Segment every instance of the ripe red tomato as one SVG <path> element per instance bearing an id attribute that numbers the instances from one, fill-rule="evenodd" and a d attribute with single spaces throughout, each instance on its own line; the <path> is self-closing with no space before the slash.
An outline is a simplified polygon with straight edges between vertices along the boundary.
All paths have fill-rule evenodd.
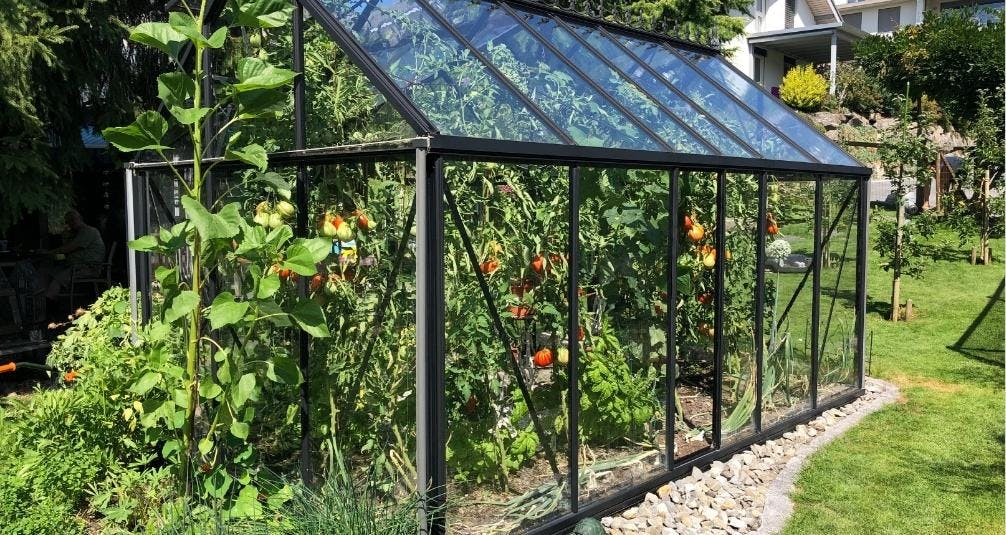
<path id="1" fill-rule="evenodd" d="M 544 272 L 544 258 L 540 255 L 536 255 L 532 260 L 530 266 L 532 270 L 536 273 L 540 275 Z"/>
<path id="2" fill-rule="evenodd" d="M 693 227 L 693 223 L 691 217 L 687 215 L 684 216 L 683 226 L 686 231 L 690 231 Z"/>
<path id="3" fill-rule="evenodd" d="M 536 352 L 533 358 L 533 363 L 538 367 L 547 367 L 551 365 L 553 361 L 553 355 L 551 349 L 547 348 L 543 348 Z"/>

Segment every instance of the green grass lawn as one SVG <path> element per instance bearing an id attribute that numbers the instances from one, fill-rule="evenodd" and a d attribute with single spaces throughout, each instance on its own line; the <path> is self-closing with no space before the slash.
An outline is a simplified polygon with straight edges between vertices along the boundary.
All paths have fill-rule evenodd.
<path id="1" fill-rule="evenodd" d="M 923 279 L 903 281 L 902 297 L 913 299 L 917 317 L 910 322 L 893 324 L 885 320 L 890 293 L 890 275 L 880 269 L 876 254 L 870 256 L 867 332 L 872 332 L 872 375 L 895 383 L 901 388 L 902 398 L 896 403 L 868 417 L 856 427 L 811 458 L 797 482 L 795 514 L 787 526 L 785 534 L 981 534 L 1004 533 L 1004 498 L 1003 355 L 993 347 L 1002 348 L 1003 332 L 1002 302 L 998 302 L 965 346 L 971 349 L 952 349 L 987 307 L 1003 280 L 1003 265 L 969 266 L 965 251 L 943 247 L 944 258 L 932 265 Z M 993 251 L 1003 251 L 1002 240 L 994 244 Z"/>

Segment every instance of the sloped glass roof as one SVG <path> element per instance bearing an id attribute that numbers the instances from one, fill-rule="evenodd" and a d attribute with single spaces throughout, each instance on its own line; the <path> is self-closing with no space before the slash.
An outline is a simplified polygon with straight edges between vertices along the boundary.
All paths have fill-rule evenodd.
<path id="1" fill-rule="evenodd" d="M 461 137 L 627 149 L 853 166 L 861 165 L 779 101 L 729 65 L 719 54 L 545 9 L 499 0 L 318 0 L 311 3 L 322 7 L 376 68 L 440 134 Z"/>

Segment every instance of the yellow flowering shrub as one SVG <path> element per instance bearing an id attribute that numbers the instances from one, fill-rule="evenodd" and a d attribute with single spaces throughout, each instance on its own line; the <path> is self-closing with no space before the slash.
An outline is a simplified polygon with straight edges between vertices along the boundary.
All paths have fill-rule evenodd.
<path id="1" fill-rule="evenodd" d="M 783 78 L 779 91 L 780 98 L 788 105 L 799 110 L 809 112 L 818 111 L 827 96 L 828 86 L 826 79 L 815 71 L 811 64 L 793 67 Z"/>

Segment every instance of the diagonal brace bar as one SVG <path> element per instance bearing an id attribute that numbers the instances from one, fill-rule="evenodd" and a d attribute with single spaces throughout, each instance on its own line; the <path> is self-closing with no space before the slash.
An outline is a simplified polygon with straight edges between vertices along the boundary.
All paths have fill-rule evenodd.
<path id="1" fill-rule="evenodd" d="M 505 360 L 509 362 L 523 398 L 527 406 L 535 431 L 544 450 L 557 484 L 563 484 L 563 478 L 558 467 L 555 454 L 548 442 L 523 375 L 516 360 L 511 357 L 511 343 L 500 318 L 493 296 L 483 274 L 479 268 L 479 262 L 469 237 L 450 188 L 444 187 L 444 194 L 453 219 L 457 227 L 473 271 L 476 276 L 495 330 L 504 347 Z"/>

